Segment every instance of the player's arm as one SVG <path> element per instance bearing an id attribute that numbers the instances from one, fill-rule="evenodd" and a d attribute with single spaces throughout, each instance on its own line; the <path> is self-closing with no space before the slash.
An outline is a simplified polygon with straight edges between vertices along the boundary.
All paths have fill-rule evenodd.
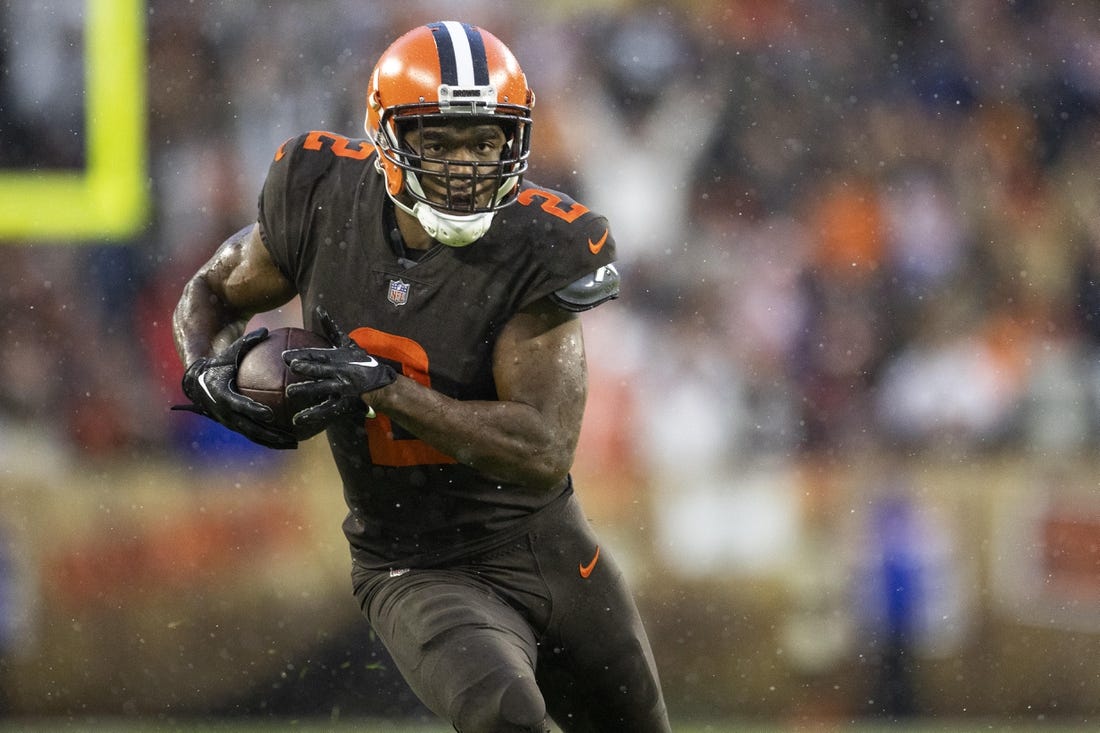
<path id="1" fill-rule="evenodd" d="M 543 299 L 512 318 L 502 331 L 494 353 L 494 375 L 500 401 L 457 401 L 402 377 L 392 385 L 370 396 L 370 403 L 424 441 L 456 459 L 494 477 L 538 489 L 551 489 L 563 480 L 573 464 L 587 393 L 587 376 L 580 318 Z"/>
<path id="2" fill-rule="evenodd" d="M 173 333 L 179 356 L 186 367 L 182 387 L 191 404 L 173 408 L 188 410 L 212 419 L 264 446 L 274 448 L 294 448 L 298 443 L 293 436 L 268 424 L 273 418 L 271 409 L 237 393 L 234 387 L 239 364 L 247 350 L 267 337 L 266 328 L 242 335 L 249 318 L 256 313 L 276 307 L 293 297 L 295 289 L 274 263 L 262 241 L 257 224 L 241 230 L 226 240 L 186 284 L 173 316 Z"/>
<path id="3" fill-rule="evenodd" d="M 260 236 L 260 224 L 254 224 L 237 232 L 222 243 L 212 256 L 187 282 L 174 312 L 173 331 L 178 354 L 186 367 L 199 358 L 221 351 L 241 336 L 250 318 L 254 315 L 282 305 L 296 295 L 295 286 L 282 273 L 273 261 Z"/>
<path id="4" fill-rule="evenodd" d="M 578 440 L 587 392 L 587 379 L 580 318 L 545 298 L 514 316 L 503 328 L 495 348 L 493 367 L 499 401 L 459 401 L 393 372 L 358 347 L 338 329 L 328 335 L 331 342 L 342 345 L 334 350 L 301 350 L 283 354 L 293 369 L 316 380 L 292 385 L 287 392 L 311 393 L 314 398 L 341 393 L 358 395 L 376 411 L 382 412 L 420 439 L 462 462 L 502 481 L 519 484 L 539 491 L 557 486 L 569 472 Z M 328 420 L 329 407 L 307 408 L 295 417 L 295 422 Z"/>

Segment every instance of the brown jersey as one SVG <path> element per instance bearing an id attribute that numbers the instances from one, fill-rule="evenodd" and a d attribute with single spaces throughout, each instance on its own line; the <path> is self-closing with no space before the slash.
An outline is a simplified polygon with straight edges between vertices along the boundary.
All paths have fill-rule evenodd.
<path id="1" fill-rule="evenodd" d="M 606 219 L 561 193 L 524 182 L 516 203 L 497 213 L 485 237 L 462 249 L 436 244 L 415 263 L 402 258 L 391 237 L 392 225 L 384 179 L 377 171 L 371 143 L 325 132 L 312 132 L 288 141 L 278 150 L 260 195 L 259 216 L 265 243 L 278 267 L 298 287 L 307 328 L 320 329 L 313 321 L 316 306 L 323 305 L 339 325 L 367 351 L 419 383 L 459 400 L 497 400 L 491 362 L 499 330 L 521 309 L 614 262 L 615 245 Z M 569 479 L 551 492 L 534 492 L 490 478 L 430 446 L 380 414 L 374 419 L 346 419 L 331 425 L 326 433 L 343 482 L 349 513 L 343 527 L 356 558 L 369 567 L 415 566 L 436 563 L 483 547 L 522 531 L 529 517 L 572 491 Z"/>

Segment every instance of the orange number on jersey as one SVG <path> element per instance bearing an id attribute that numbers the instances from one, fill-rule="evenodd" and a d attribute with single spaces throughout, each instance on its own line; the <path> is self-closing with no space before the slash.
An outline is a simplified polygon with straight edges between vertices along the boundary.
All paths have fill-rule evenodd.
<path id="1" fill-rule="evenodd" d="M 533 199 L 538 198 L 544 200 L 540 208 L 546 212 L 569 223 L 573 222 L 581 216 L 590 210 L 581 204 L 574 202 L 568 210 L 561 208 L 562 200 L 558 195 L 546 190 L 534 188 L 523 190 L 516 199 L 521 205 L 528 206 L 533 203 Z"/>
<path id="2" fill-rule="evenodd" d="M 307 137 L 302 147 L 308 150 L 321 150 L 325 139 L 332 141 L 331 152 L 337 156 L 362 160 L 368 157 L 373 148 L 367 141 L 360 141 L 357 149 L 349 148 L 350 140 L 342 135 L 321 131 L 313 131 Z"/>
<path id="3" fill-rule="evenodd" d="M 366 430 L 372 462 L 377 465 L 398 466 L 456 463 L 455 459 L 416 438 L 395 438 L 391 418 L 379 413 L 376 418 L 366 420 Z M 422 346 L 413 340 L 366 327 L 360 327 L 350 332 L 350 337 L 364 349 L 373 355 L 400 363 L 403 375 L 427 387 L 431 387 L 428 357 Z"/>

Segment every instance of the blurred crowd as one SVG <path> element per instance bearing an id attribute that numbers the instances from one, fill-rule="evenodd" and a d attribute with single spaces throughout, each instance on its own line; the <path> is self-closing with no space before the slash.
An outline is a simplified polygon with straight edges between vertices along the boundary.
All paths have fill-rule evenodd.
<path id="1" fill-rule="evenodd" d="M 364 89 L 375 58 L 397 35 L 421 22 L 453 16 L 488 27 L 516 52 L 536 93 L 533 181 L 566 191 L 611 218 L 625 284 L 621 300 L 584 316 L 593 381 L 585 444 L 616 460 L 632 458 L 654 471 L 687 464 L 717 471 L 753 458 L 853 450 L 978 452 L 1025 448 L 1055 454 L 1093 447 L 1100 435 L 1100 15 L 1084 0 L 729 0 L 514 3 L 152 0 L 148 4 L 148 131 L 153 218 L 144 232 L 125 243 L 6 243 L 0 275 L 0 316 L 6 349 L 0 361 L 0 436 L 32 427 L 80 458 L 189 454 L 204 427 L 167 410 L 180 394 L 169 319 L 183 282 L 226 236 L 250 222 L 270 156 L 283 140 L 309 128 L 361 135 Z M 83 166 L 80 62 L 83 3 L 0 4 L 0 167 L 26 169 Z M 291 307 L 266 322 L 299 318 Z"/>

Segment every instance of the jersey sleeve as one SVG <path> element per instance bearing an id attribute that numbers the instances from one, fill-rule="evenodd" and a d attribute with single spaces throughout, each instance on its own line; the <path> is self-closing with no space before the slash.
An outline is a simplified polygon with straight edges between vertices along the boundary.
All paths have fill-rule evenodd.
<path id="1" fill-rule="evenodd" d="M 261 226 L 262 239 L 277 266 L 290 280 L 295 281 L 296 265 L 301 249 L 304 234 L 301 218 L 295 215 L 299 209 L 293 203 L 290 195 L 293 188 L 294 164 L 298 159 L 304 135 L 287 140 L 278 148 L 270 165 L 258 200 L 258 220 Z"/>
<path id="2" fill-rule="evenodd" d="M 352 159 L 360 160 L 367 154 L 359 150 L 348 153 L 348 140 L 342 136 L 322 131 L 312 131 L 287 140 L 276 150 L 259 197 L 258 216 L 263 240 L 275 263 L 291 281 L 299 284 L 306 264 L 311 229 L 316 225 L 322 199 L 328 198 L 327 204 L 331 204 L 332 189 L 339 161 Z"/>
<path id="3" fill-rule="evenodd" d="M 543 235 L 535 248 L 540 252 L 539 271 L 528 290 L 522 304 L 526 306 L 549 295 L 559 306 L 576 311 L 586 310 L 618 295 L 618 274 L 613 267 L 616 257 L 616 244 L 607 219 L 560 193 L 554 192 L 553 206 L 541 206 L 542 213 L 549 213 L 542 225 Z"/>
<path id="4" fill-rule="evenodd" d="M 550 297 L 559 307 L 572 312 L 586 311 L 619 296 L 620 276 L 614 264 L 608 264 L 553 292 Z"/>

